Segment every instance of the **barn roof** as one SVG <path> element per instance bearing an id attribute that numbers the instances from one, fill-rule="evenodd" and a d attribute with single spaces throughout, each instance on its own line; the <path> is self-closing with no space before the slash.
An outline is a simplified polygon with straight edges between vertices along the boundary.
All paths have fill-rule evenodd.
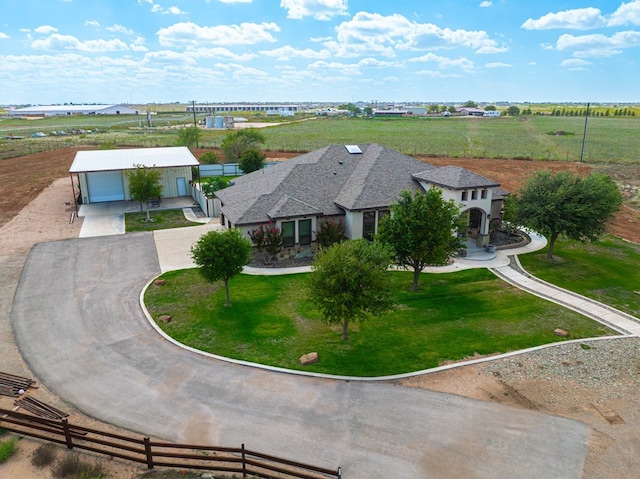
<path id="1" fill-rule="evenodd" d="M 123 170 L 133 169 L 138 165 L 161 168 L 193 166 L 200 164 L 187 147 L 165 147 L 163 148 L 152 148 L 130 149 L 78 151 L 69 171 L 72 173 L 106 171 Z"/>

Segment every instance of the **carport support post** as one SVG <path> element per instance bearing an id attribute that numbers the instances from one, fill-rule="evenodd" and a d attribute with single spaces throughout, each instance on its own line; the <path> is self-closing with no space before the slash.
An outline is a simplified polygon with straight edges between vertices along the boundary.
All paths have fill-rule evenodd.
<path id="1" fill-rule="evenodd" d="M 62 418 L 61 422 L 62 424 L 63 431 L 65 438 L 65 442 L 68 449 L 73 449 L 73 445 L 72 440 L 70 429 L 67 418 Z"/>
<path id="2" fill-rule="evenodd" d="M 78 208 L 76 198 L 75 190 L 74 186 L 73 173 L 70 173 L 70 177 L 72 189 L 72 200 L 74 205 L 75 211 L 76 217 L 78 213 Z"/>
<path id="3" fill-rule="evenodd" d="M 245 449 L 245 445 L 246 444 L 242 443 L 241 448 L 242 466 L 243 478 L 247 478 L 246 464 Z"/>

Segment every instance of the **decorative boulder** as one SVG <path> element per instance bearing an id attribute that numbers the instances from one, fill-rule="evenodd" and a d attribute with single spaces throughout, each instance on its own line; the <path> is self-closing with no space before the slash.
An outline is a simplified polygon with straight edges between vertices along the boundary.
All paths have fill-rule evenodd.
<path id="1" fill-rule="evenodd" d="M 311 352 L 300 357 L 299 361 L 300 361 L 301 365 L 309 365 L 314 364 L 318 362 L 318 353 L 316 352 Z"/>
<path id="2" fill-rule="evenodd" d="M 167 323 L 171 322 L 172 318 L 172 316 L 168 315 L 163 315 L 159 317 L 158 320 L 159 321 L 166 323 Z"/>
<path id="3" fill-rule="evenodd" d="M 554 330 L 554 334 L 561 337 L 566 337 L 568 336 L 568 332 L 560 328 L 558 328 Z"/>
<path id="4" fill-rule="evenodd" d="M 166 280 L 162 279 L 158 279 L 154 281 L 154 285 L 159 286 L 165 285 L 166 284 Z"/>

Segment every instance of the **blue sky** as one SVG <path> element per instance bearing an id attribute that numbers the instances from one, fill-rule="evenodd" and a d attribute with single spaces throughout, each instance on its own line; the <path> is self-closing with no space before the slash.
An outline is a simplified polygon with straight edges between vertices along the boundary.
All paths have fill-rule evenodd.
<path id="1" fill-rule="evenodd" d="M 396 101 L 443 102 L 447 101 L 616 102 L 640 102 L 640 0 L 621 1 L 473 0 L 21 0 L 0 0 L 0 104 L 105 103 L 291 101 Z"/>

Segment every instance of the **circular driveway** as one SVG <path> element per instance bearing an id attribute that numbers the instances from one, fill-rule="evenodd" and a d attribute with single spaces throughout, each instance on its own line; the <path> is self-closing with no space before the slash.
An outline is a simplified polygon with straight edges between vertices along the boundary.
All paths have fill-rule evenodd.
<path id="1" fill-rule="evenodd" d="M 250 449 L 328 468 L 341 466 L 346 479 L 385 478 L 581 478 L 590 430 L 582 423 L 506 406 L 387 383 L 315 379 L 232 364 L 188 352 L 163 339 L 147 322 L 138 302 L 141 289 L 161 271 L 152 233 L 139 234 L 67 240 L 35 245 L 28 257 L 15 296 L 12 315 L 15 337 L 22 354 L 37 377 L 62 398 L 93 417 L 133 431 L 173 441 L 238 447 L 243 442 Z"/>

